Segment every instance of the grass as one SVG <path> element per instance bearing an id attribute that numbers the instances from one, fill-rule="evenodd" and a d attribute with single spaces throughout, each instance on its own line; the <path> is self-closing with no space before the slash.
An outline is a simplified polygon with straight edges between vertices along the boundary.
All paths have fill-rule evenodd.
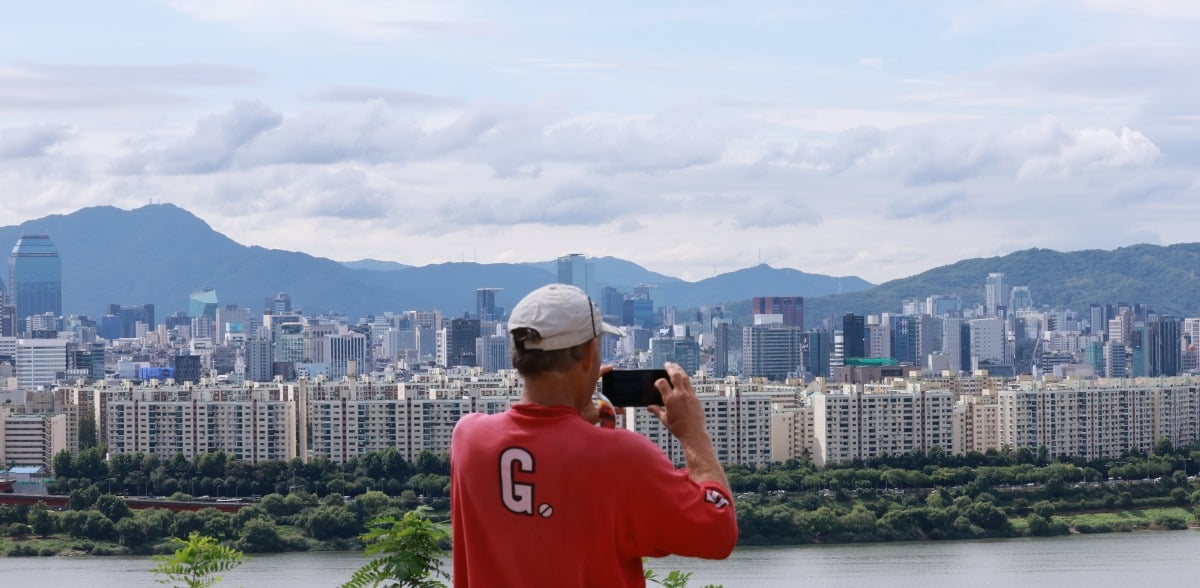
<path id="1" fill-rule="evenodd" d="M 1172 517 L 1191 522 L 1195 519 L 1187 509 L 1180 507 L 1170 507 L 1168 508 L 1153 508 L 1103 513 L 1089 513 L 1070 515 L 1055 516 L 1053 520 L 1065 522 L 1073 528 L 1085 525 L 1096 527 L 1125 525 L 1131 528 L 1144 528 L 1153 525 L 1155 521 L 1165 517 Z"/>
<path id="2" fill-rule="evenodd" d="M 76 539 L 63 534 L 54 534 L 45 538 L 29 535 L 20 538 L 6 537 L 0 537 L 0 556 L 8 555 L 14 548 L 21 548 L 26 551 L 32 549 L 39 555 L 57 555 L 69 552 L 90 553 L 96 552 L 103 553 L 123 553 L 128 550 L 113 541 L 100 541 L 88 539 Z"/>

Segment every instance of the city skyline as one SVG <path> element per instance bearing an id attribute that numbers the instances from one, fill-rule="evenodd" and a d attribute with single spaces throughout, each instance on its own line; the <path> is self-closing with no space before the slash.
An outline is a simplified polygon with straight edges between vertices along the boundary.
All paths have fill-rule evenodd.
<path id="1" fill-rule="evenodd" d="M 180 1 L 101 7 L 86 3 L 18 6 L 0 27 L 0 218 L 34 218 L 104 203 L 130 208 L 152 201 L 183 205 L 240 242 L 346 260 L 368 257 L 416 265 L 464 259 L 489 262 L 548 261 L 567 251 L 634 259 L 649 269 L 693 280 L 758 263 L 881 282 L 968 257 L 986 257 L 1037 246 L 1066 251 L 1194 240 L 1188 219 L 1197 208 L 1200 126 L 1193 114 L 1199 9 L 1187 2 L 1080 0 L 1031 2 L 909 3 L 899 6 L 781 3 L 732 8 L 708 4 L 584 7 L 529 2 L 504 7 L 467 3 L 313 3 L 300 6 Z M 932 236 L 927 239 L 897 239 L 903 230 Z"/>

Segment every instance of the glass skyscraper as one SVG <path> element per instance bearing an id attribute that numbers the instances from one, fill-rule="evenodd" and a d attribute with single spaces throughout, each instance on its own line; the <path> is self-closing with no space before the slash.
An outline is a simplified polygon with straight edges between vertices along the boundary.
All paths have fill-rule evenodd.
<path id="1" fill-rule="evenodd" d="M 23 331 L 26 318 L 50 312 L 57 316 L 62 316 L 62 299 L 61 264 L 56 247 L 47 234 L 24 234 L 17 242 L 12 250 L 9 262 L 9 298 L 16 309 L 18 329 Z"/>

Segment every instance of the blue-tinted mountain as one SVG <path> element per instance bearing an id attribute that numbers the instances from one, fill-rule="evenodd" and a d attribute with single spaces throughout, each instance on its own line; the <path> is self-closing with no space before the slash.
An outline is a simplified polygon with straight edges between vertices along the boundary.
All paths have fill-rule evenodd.
<path id="1" fill-rule="evenodd" d="M 368 258 L 354 261 L 344 261 L 339 263 L 351 269 L 361 269 L 379 271 L 395 271 L 412 268 L 412 266 L 396 262 L 373 259 Z"/>
<path id="2" fill-rule="evenodd" d="M 355 317 L 391 311 L 440 308 L 449 317 L 475 310 L 475 288 L 502 288 L 496 303 L 508 309 L 525 293 L 556 278 L 553 262 L 508 264 L 446 263 L 416 267 L 376 260 L 343 263 L 302 253 L 242 245 L 213 230 L 209 225 L 186 210 L 170 204 L 153 204 L 129 211 L 105 206 L 88 208 L 64 215 L 53 215 L 0 229 L 0 247 L 6 251 L 25 232 L 48 232 L 59 252 L 63 268 L 64 312 L 99 317 L 110 304 L 155 304 L 159 318 L 187 307 L 188 294 L 205 287 L 215 287 L 221 304 L 237 304 L 260 310 L 264 298 L 288 291 L 295 303 L 309 313 L 336 311 Z M 625 260 L 607 257 L 595 260 L 601 281 L 627 291 L 637 284 L 658 284 L 654 296 L 658 305 L 691 305 L 737 300 L 762 293 L 812 296 L 832 291 L 838 279 L 761 266 L 692 283 L 654 272 Z M 857 278 L 846 281 L 846 288 L 870 286 Z"/>

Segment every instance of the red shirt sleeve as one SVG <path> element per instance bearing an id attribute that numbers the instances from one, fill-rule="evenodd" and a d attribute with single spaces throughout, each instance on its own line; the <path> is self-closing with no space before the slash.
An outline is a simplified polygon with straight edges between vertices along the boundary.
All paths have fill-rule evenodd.
<path id="1" fill-rule="evenodd" d="M 686 469 L 676 469 L 661 451 L 648 440 L 641 438 L 638 444 L 643 455 L 630 461 L 626 491 L 628 547 L 633 554 L 657 557 L 669 554 L 715 559 L 726 558 L 736 545 L 738 534 L 736 516 L 731 495 L 717 482 L 697 483 L 689 478 Z"/>

